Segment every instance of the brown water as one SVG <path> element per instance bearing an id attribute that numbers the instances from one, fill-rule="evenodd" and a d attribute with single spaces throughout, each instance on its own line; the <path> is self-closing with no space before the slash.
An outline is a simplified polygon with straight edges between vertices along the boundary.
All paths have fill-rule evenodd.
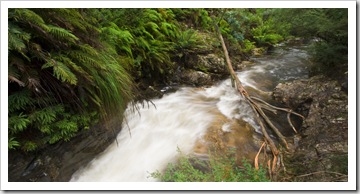
<path id="1" fill-rule="evenodd" d="M 178 148 L 184 154 L 192 154 L 205 158 L 210 147 L 214 147 L 225 150 L 229 148 L 237 148 L 237 157 L 254 158 L 262 142 L 262 135 L 259 127 L 254 120 L 251 108 L 231 86 L 230 80 L 228 79 L 208 88 L 181 88 L 177 92 L 166 95 L 160 99 L 153 100 L 155 106 L 140 108 L 140 115 L 129 110 L 126 112 L 127 124 L 117 137 L 118 146 L 115 142 L 89 164 L 76 172 L 70 181 L 158 181 L 149 177 L 149 173 L 164 169 L 168 163 L 175 162 L 179 155 Z M 254 64 L 237 73 L 240 79 L 251 95 L 258 96 L 266 100 L 271 99 L 271 91 L 280 82 L 307 77 L 307 67 L 309 63 L 303 47 L 278 47 L 273 53 L 257 58 L 253 58 Z M 128 126 L 131 132 L 130 136 Z"/>

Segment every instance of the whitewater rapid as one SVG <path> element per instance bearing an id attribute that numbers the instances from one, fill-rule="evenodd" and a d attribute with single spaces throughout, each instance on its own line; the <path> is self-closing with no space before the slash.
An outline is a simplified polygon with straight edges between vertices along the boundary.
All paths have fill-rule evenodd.
<path id="1" fill-rule="evenodd" d="M 248 105 L 231 86 L 230 78 L 211 87 L 205 88 L 192 88 L 188 87 L 180 88 L 177 92 L 165 95 L 160 99 L 151 100 L 154 105 L 145 106 L 139 105 L 139 111 L 134 111 L 130 106 L 126 111 L 122 129 L 117 138 L 106 150 L 87 165 L 75 172 L 70 181 L 76 181 L 117 182 L 121 181 L 136 182 L 159 181 L 149 176 L 152 172 L 164 170 L 168 163 L 175 162 L 179 156 L 178 149 L 184 154 L 191 154 L 197 141 L 203 141 L 203 137 L 218 112 L 230 119 L 241 119 L 254 128 L 255 132 L 260 133 L 260 129 L 254 121 L 252 112 Z M 256 65 L 237 73 L 243 85 L 256 91 L 268 92 L 280 81 L 305 77 L 308 75 L 303 73 L 306 69 L 306 55 L 304 51 L 297 49 L 292 49 L 276 53 L 277 58 L 273 57 L 254 59 Z M 221 129 L 227 133 L 230 129 L 230 123 L 224 123 Z M 267 82 L 271 84 L 262 84 Z"/>

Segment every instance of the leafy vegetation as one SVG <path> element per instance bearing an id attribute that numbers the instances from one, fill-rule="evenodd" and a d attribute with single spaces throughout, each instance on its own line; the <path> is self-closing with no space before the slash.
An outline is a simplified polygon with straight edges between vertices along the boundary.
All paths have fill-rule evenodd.
<path id="1" fill-rule="evenodd" d="M 80 129 L 85 129 L 99 119 L 105 120 L 110 116 L 121 113 L 125 108 L 132 95 L 132 79 L 105 41 L 100 39 L 103 35 L 96 22 L 91 10 L 61 9 L 9 9 L 9 25 L 8 29 L 9 39 L 9 70 L 8 74 L 9 80 L 9 142 L 9 148 L 21 147 L 23 151 L 33 151 L 46 145 L 55 143 L 60 140 L 69 141 Z"/>
<path id="2" fill-rule="evenodd" d="M 276 16 L 276 21 L 288 26 L 288 33 L 293 36 L 307 38 L 316 40 L 311 47 L 310 52 L 312 59 L 315 63 L 312 70 L 312 73 L 317 74 L 321 73 L 333 76 L 339 76 L 339 71 L 343 74 L 347 71 L 348 37 L 348 10 L 343 8 L 332 9 L 281 9 L 275 10 Z"/>
<path id="3" fill-rule="evenodd" d="M 97 122 L 105 122 L 112 117 L 121 115 L 129 102 L 138 94 L 137 85 L 143 82 L 150 84 L 165 83 L 174 75 L 176 68 L 186 62 L 186 56 L 202 53 L 212 53 L 221 52 L 221 46 L 215 37 L 214 22 L 218 23 L 232 57 L 243 60 L 250 56 L 255 47 L 269 48 L 278 43 L 291 37 L 318 38 L 312 50 L 313 61 L 321 65 L 314 66 L 314 72 L 326 72 L 347 71 L 347 9 L 200 9 L 196 8 L 186 9 L 79 9 L 57 8 L 55 9 L 9 9 L 8 20 L 8 60 L 9 110 L 8 115 L 9 149 L 20 149 L 26 151 L 33 151 L 62 140 L 68 141 L 80 131 L 88 128 Z"/>
<path id="4" fill-rule="evenodd" d="M 195 157 L 191 156 L 185 156 L 179 151 L 181 156 L 176 164 L 169 163 L 164 173 L 157 171 L 150 174 L 151 177 L 159 179 L 165 182 L 268 182 L 269 180 L 266 175 L 266 170 L 260 167 L 257 171 L 248 161 L 244 160 L 242 162 L 242 167 L 238 166 L 235 160 L 234 152 L 230 151 L 224 155 L 220 155 L 215 153 L 209 154 L 209 161 L 201 160 Z"/>

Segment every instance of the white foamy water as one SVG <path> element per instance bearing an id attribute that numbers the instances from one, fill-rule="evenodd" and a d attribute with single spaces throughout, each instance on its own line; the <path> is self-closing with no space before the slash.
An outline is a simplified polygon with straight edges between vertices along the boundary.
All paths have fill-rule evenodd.
<path id="1" fill-rule="evenodd" d="M 207 129 L 213 120 L 216 112 L 220 112 L 229 119 L 241 119 L 249 123 L 259 134 L 260 128 L 253 119 L 253 114 L 249 106 L 237 93 L 231 86 L 231 81 L 228 79 L 212 87 L 203 89 L 187 88 L 183 88 L 172 94 L 166 95 L 162 98 L 153 101 L 156 107 L 152 105 L 139 108 L 139 113 L 126 110 L 126 115 L 128 126 L 124 122 L 122 131 L 117 136 L 118 146 L 115 141 L 101 154 L 86 166 L 79 170 L 72 176 L 71 181 L 85 181 L 112 182 L 125 181 L 132 182 L 137 181 L 141 182 L 152 181 L 158 181 L 150 177 L 150 173 L 157 170 L 161 171 L 165 169 L 168 163 L 175 162 L 179 154 L 176 150 L 180 149 L 182 153 L 187 154 L 192 153 L 196 141 L 203 137 Z M 287 64 L 283 60 L 279 65 L 275 61 L 282 61 L 277 59 L 268 59 L 268 63 L 259 59 L 258 64 L 238 74 L 239 77 L 244 85 L 258 89 L 260 80 L 273 76 L 274 73 L 279 72 L 287 76 L 296 76 L 293 65 L 289 65 L 290 73 L 285 71 Z M 224 123 L 222 130 L 226 132 L 230 131 L 229 125 Z M 285 58 L 290 56 L 284 55 Z M 131 137 L 129 132 L 130 127 Z"/>
<path id="2" fill-rule="evenodd" d="M 241 117 L 238 111 L 243 106 L 230 84 L 230 79 L 217 86 L 205 89 L 183 88 L 175 93 L 167 95 L 162 98 L 153 101 L 155 106 L 151 105 L 140 108 L 139 113 L 126 110 L 126 115 L 128 126 L 124 123 L 123 129 L 117 137 L 118 145 L 114 141 L 103 153 L 84 168 L 77 171 L 70 181 L 157 181 L 149 176 L 151 172 L 164 169 L 168 163 L 176 161 L 178 154 L 177 149 L 186 154 L 191 153 L 197 139 L 202 138 L 214 117 L 214 110 L 218 109 L 226 116 L 230 118 Z M 130 127 L 131 137 L 129 131 Z"/>

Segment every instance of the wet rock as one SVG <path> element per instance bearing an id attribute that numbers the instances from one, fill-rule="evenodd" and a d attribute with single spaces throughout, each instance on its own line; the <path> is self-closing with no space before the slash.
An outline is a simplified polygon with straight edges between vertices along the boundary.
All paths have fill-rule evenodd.
<path id="1" fill-rule="evenodd" d="M 298 142 L 298 146 L 293 153 L 286 155 L 285 165 L 288 167 L 288 173 L 294 175 L 292 181 L 347 181 L 347 163 L 348 149 L 347 145 L 348 137 L 348 99 L 347 94 L 343 91 L 337 81 L 330 80 L 322 76 L 316 76 L 305 80 L 298 80 L 291 82 L 279 84 L 275 89 L 273 93 L 274 98 L 291 108 L 301 113 L 306 117 L 300 130 L 300 134 L 301 138 Z M 337 172 L 335 173 L 326 173 L 328 172 Z"/>
<path id="2" fill-rule="evenodd" d="M 214 54 L 209 54 L 207 55 L 197 55 L 191 58 L 187 61 L 187 63 L 186 67 L 200 71 L 207 73 L 213 73 L 220 74 L 227 73 L 226 64 L 223 58 L 218 56 Z"/>
<path id="3" fill-rule="evenodd" d="M 117 118 L 107 121 L 107 125 L 95 126 L 88 130 L 81 133 L 68 142 L 59 142 L 35 153 L 30 153 L 26 154 L 21 152 L 9 151 L 9 164 L 8 168 L 9 172 L 8 177 L 9 182 L 46 182 L 50 181 L 55 182 L 69 181 L 73 173 L 81 167 L 86 165 L 114 141 L 117 133 L 121 130 L 121 122 L 119 122 L 119 118 Z"/>
<path id="4" fill-rule="evenodd" d="M 252 55 L 256 57 L 259 56 L 263 55 L 263 54 L 265 50 L 264 48 L 254 48 L 252 51 Z"/>
<path id="5" fill-rule="evenodd" d="M 182 73 L 181 78 L 182 76 L 182 82 L 190 85 L 197 86 L 211 85 L 213 83 L 210 75 L 205 73 L 201 71 L 188 70 L 184 70 Z"/>
<path id="6" fill-rule="evenodd" d="M 254 65 L 254 62 L 250 61 L 242 61 L 238 66 L 237 64 L 237 69 L 240 70 L 246 68 L 246 67 Z"/>

